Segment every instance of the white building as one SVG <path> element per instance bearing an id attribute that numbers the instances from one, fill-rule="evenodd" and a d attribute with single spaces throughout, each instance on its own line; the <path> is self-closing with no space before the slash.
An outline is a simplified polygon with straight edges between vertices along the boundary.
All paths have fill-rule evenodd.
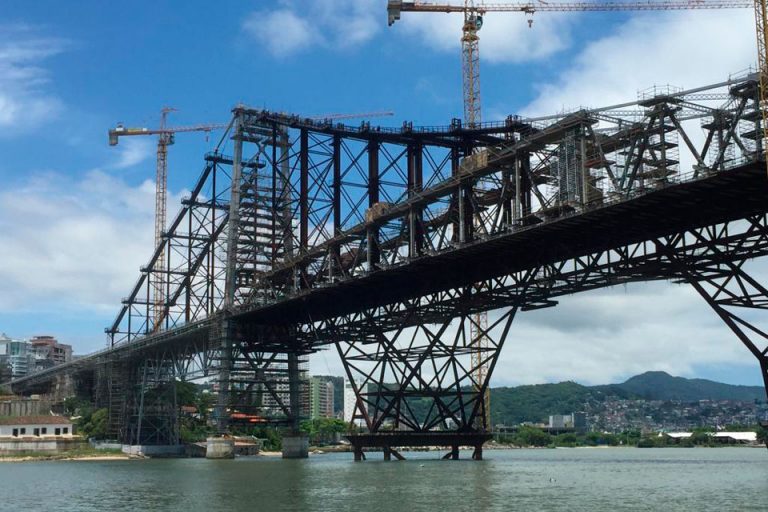
<path id="1" fill-rule="evenodd" d="M 346 423 L 350 423 L 354 419 L 357 426 L 361 427 L 365 426 L 365 422 L 362 416 L 362 412 L 357 410 L 357 404 L 356 397 L 352 383 L 345 378 L 344 383 L 344 409 L 343 418 Z M 369 384 L 367 389 L 371 389 Z M 360 386 L 359 382 L 357 385 Z"/>
<path id="2" fill-rule="evenodd" d="M 73 425 L 71 419 L 61 416 L 28 416 L 24 417 L 4 417 L 0 418 L 0 438 L 5 437 L 19 438 L 24 437 L 70 436 L 73 434 Z"/>

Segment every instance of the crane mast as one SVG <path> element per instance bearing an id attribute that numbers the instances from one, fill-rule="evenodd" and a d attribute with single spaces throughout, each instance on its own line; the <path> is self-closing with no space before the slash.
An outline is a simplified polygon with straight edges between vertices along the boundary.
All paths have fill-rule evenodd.
<path id="1" fill-rule="evenodd" d="M 157 149 L 156 166 L 155 228 L 154 233 L 155 247 L 163 247 L 156 263 L 155 267 L 157 271 L 151 284 L 153 289 L 154 315 L 154 330 L 158 330 L 164 306 L 166 293 L 166 258 L 165 249 L 162 243 L 162 239 L 166 224 L 167 210 L 167 147 L 174 143 L 174 133 L 166 131 L 167 115 L 176 109 L 165 107 L 161 110 L 161 115 Z"/>
<path id="2" fill-rule="evenodd" d="M 768 0 L 754 0 L 758 58 L 759 84 L 760 103 L 759 107 L 761 111 L 762 117 L 763 136 L 762 141 L 758 140 L 758 151 L 762 149 L 765 150 L 765 145 L 768 141 Z M 768 167 L 768 158 L 765 163 Z"/>
<path id="3" fill-rule="evenodd" d="M 158 135 L 156 155 L 156 182 L 154 228 L 154 239 L 155 247 L 162 247 L 161 251 L 150 275 L 150 281 L 152 309 L 151 315 L 152 321 L 151 330 L 148 323 L 148 330 L 154 332 L 160 328 L 164 314 L 166 298 L 167 278 L 167 256 L 163 243 L 163 234 L 165 230 L 167 219 L 167 162 L 168 146 L 175 144 L 175 133 L 203 131 L 207 133 L 214 130 L 228 127 L 224 124 L 204 124 L 191 126 L 167 127 L 167 115 L 177 110 L 170 107 L 164 107 L 161 111 L 160 124 L 158 129 L 137 128 L 127 128 L 121 125 L 109 130 L 109 144 L 113 146 L 117 145 L 120 137 Z"/>
<path id="4" fill-rule="evenodd" d="M 463 4 L 444 2 L 389 0 L 387 7 L 389 26 L 401 18 L 401 12 L 463 13 L 464 20 L 461 37 L 464 122 L 467 127 L 474 128 L 481 125 L 480 63 L 479 58 L 479 40 L 478 31 L 482 28 L 483 16 L 488 12 L 518 12 L 531 15 L 538 11 L 554 12 L 559 11 L 641 11 L 746 8 L 754 5 L 760 82 L 760 108 L 762 113 L 763 137 L 758 149 L 763 148 L 768 140 L 768 0 L 673 0 L 639 1 L 545 2 L 541 0 L 534 2 L 476 2 L 472 0 L 464 0 Z M 474 314 L 470 326 L 472 369 L 476 392 L 480 391 L 487 378 L 488 368 L 484 358 L 488 344 L 487 331 L 487 312 Z M 486 382 L 480 413 L 476 428 L 487 428 L 491 427 L 489 387 Z M 532 26 L 532 20 L 528 19 L 528 26 Z"/>

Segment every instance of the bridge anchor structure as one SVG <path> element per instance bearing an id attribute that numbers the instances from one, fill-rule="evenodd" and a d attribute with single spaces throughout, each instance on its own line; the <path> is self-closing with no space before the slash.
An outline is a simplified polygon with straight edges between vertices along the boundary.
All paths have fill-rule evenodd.
<path id="1" fill-rule="evenodd" d="M 312 352 L 328 349 L 337 352 L 356 397 L 355 421 L 349 439 L 359 460 L 367 449 L 382 449 L 386 459 L 399 458 L 404 447 L 438 443 L 454 458 L 460 446 L 470 446 L 478 459 L 491 431 L 484 396 L 505 343 L 515 336 L 514 319 L 528 311 L 556 306 L 563 296 L 634 282 L 671 281 L 692 286 L 758 361 L 768 390 L 766 327 L 760 324 L 768 301 L 761 276 L 748 268 L 768 254 L 768 190 L 758 76 L 746 75 L 691 90 L 655 89 L 629 103 L 535 118 L 510 117 L 501 122 L 464 127 L 458 119 L 443 127 L 348 125 L 238 106 L 217 150 L 205 156 L 202 173 L 107 331 L 110 346 L 92 355 L 12 382 L 17 393 L 53 392 L 56 382 L 69 382 L 110 412 L 111 433 L 125 443 L 174 443 L 178 438 L 178 382 L 203 382 L 217 398 L 212 419 L 219 434 L 271 424 L 293 434 L 307 415 L 307 358 Z M 159 315 L 150 283 L 166 286 Z M 480 326 L 475 319 L 485 310 L 489 321 Z"/>

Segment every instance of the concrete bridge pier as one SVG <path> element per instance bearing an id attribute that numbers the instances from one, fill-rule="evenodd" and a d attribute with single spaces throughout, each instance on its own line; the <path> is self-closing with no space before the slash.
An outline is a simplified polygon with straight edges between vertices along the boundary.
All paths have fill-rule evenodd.
<path id="1" fill-rule="evenodd" d="M 233 438 L 227 437 L 212 437 L 206 439 L 206 458 L 211 459 L 233 459 L 235 456 L 235 443 Z"/>
<path id="2" fill-rule="evenodd" d="M 298 353 L 288 353 L 288 376 L 290 392 L 291 433 L 283 437 L 282 457 L 288 459 L 308 458 L 309 439 L 308 436 L 300 432 L 301 408 L 301 379 Z"/>

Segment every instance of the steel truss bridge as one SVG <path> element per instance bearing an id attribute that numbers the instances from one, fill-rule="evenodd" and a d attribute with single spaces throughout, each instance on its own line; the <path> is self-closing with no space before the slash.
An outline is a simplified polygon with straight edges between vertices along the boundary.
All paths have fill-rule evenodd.
<path id="1" fill-rule="evenodd" d="M 483 395 L 518 313 L 557 305 L 558 297 L 631 282 L 669 280 L 690 284 L 756 358 L 768 385 L 768 333 L 762 327 L 768 307 L 768 289 L 744 264 L 768 253 L 768 193 L 758 78 L 750 75 L 691 90 L 654 89 L 631 103 L 535 118 L 508 117 L 505 121 L 468 128 L 455 119 L 448 126 L 383 128 L 365 123 L 352 126 L 238 106 L 217 150 L 205 156 L 203 172 L 108 329 L 109 348 L 79 360 L 12 382 L 17 393 L 55 392 L 72 386 L 109 410 L 112 433 L 128 444 L 177 443 L 179 434 L 174 381 L 203 379 L 217 390 L 216 421 L 222 433 L 239 421 L 296 425 L 303 412 L 303 370 L 307 354 L 326 347 L 337 350 L 357 397 L 357 413 L 369 432 L 352 440 L 359 459 L 365 446 L 383 446 L 387 457 L 397 445 L 441 444 L 474 446 L 479 457 L 490 426 L 485 424 Z M 488 326 L 472 325 L 476 312 L 490 311 Z M 166 287 L 162 304 L 153 298 L 153 283 Z M 487 377 L 478 382 L 477 364 L 487 366 Z"/>

